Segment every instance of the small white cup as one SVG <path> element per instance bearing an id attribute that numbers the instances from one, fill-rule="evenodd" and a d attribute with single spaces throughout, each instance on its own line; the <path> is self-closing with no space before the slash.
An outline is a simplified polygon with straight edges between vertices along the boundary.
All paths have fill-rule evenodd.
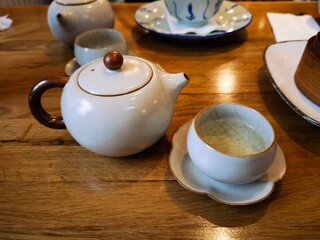
<path id="1" fill-rule="evenodd" d="M 188 153 L 194 165 L 211 178 L 222 182 L 234 184 L 244 184 L 254 181 L 263 176 L 273 161 L 277 148 L 277 143 L 274 131 L 270 123 L 259 113 L 253 109 L 242 105 L 234 104 L 221 104 L 208 107 L 199 112 L 199 113 L 192 122 L 188 132 L 187 143 Z"/>
<path id="2" fill-rule="evenodd" d="M 170 15 L 175 18 L 181 23 L 194 26 L 201 26 L 206 24 L 210 18 L 211 18 L 216 14 L 219 9 L 221 5 L 223 0 L 164 0 L 167 10 Z"/>
<path id="3" fill-rule="evenodd" d="M 100 29 L 95 29 L 84 32 L 77 36 L 75 40 L 74 47 L 74 53 L 77 61 L 81 66 L 91 61 L 104 56 L 107 52 L 114 51 L 118 51 L 123 55 L 127 55 L 127 46 L 126 41 L 123 35 L 118 31 L 113 29 L 104 28 Z"/>

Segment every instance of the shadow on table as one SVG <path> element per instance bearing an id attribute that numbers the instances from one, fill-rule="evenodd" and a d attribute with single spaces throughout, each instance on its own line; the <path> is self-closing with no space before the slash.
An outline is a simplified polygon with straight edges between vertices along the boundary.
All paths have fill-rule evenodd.
<path id="1" fill-rule="evenodd" d="M 207 196 L 202 195 L 191 192 L 185 189 L 176 181 L 166 181 L 165 184 L 168 194 L 176 206 L 193 215 L 198 216 L 205 219 L 211 223 L 223 227 L 238 227 L 247 226 L 257 222 L 262 218 L 263 218 L 267 211 L 268 205 L 278 198 L 279 194 L 281 191 L 281 181 L 276 183 L 274 190 L 268 198 L 260 202 L 250 205 L 240 206 L 236 206 L 226 205 L 218 202 L 214 200 Z M 168 175 L 171 174 L 168 168 Z"/>
<path id="2" fill-rule="evenodd" d="M 137 26 L 133 28 L 131 33 L 132 37 L 137 44 L 141 48 L 146 49 L 157 52 L 166 53 L 173 53 L 169 55 L 179 56 L 180 55 L 187 56 L 190 52 L 190 55 L 194 56 L 193 52 L 202 53 L 206 53 L 211 56 L 213 52 L 219 53 L 219 51 L 227 52 L 239 47 L 247 40 L 247 32 L 245 29 L 230 35 L 215 38 L 207 39 L 180 39 L 167 37 L 147 32 Z M 157 47 L 155 50 L 155 46 Z"/>
<path id="3" fill-rule="evenodd" d="M 316 154 L 320 155 L 320 147 L 319 149 L 320 141 L 319 136 L 320 132 L 320 128 L 312 124 L 297 114 L 281 97 L 276 91 L 269 80 L 267 75 L 263 66 L 257 71 L 258 84 L 261 92 L 274 91 L 274 93 L 270 94 L 262 94 L 263 99 L 268 109 L 279 125 L 289 136 L 292 139 L 298 144 L 304 148 Z M 268 83 L 268 85 L 265 84 Z"/>
<path id="4" fill-rule="evenodd" d="M 68 148 L 61 153 L 57 152 L 56 159 L 62 158 L 64 159 L 55 163 L 55 168 L 61 178 L 65 181 L 75 185 L 79 184 L 80 187 L 87 185 L 90 190 L 90 185 L 95 185 L 96 189 L 100 185 L 105 185 L 106 182 L 116 182 L 125 183 L 124 186 L 127 187 L 132 184 L 146 179 L 149 174 L 157 168 L 164 156 L 170 151 L 171 145 L 169 141 L 165 135 L 152 146 L 142 152 L 126 157 L 110 158 L 112 157 L 99 156 L 80 146 L 76 146 L 73 148 Z M 158 177 L 152 175 L 151 178 Z"/>

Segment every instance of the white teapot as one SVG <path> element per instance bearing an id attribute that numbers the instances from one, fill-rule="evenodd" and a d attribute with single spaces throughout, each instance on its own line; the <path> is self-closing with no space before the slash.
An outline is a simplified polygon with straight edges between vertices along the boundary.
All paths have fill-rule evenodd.
<path id="1" fill-rule="evenodd" d="M 53 128 L 67 128 L 69 132 L 79 144 L 93 152 L 100 155 L 115 157 L 131 155 L 144 150 L 154 144 L 164 135 L 171 121 L 176 100 L 179 94 L 189 81 L 187 76 L 183 73 L 171 74 L 165 72 L 158 66 L 148 61 L 138 57 L 123 55 L 117 52 L 109 52 L 104 57 L 93 61 L 81 67 L 72 74 L 69 81 L 67 77 L 58 77 L 42 80 L 34 86 L 29 95 L 29 106 L 34 117 L 45 126 Z M 61 112 L 63 117 L 50 115 L 41 105 L 41 96 L 47 90 L 56 87 L 63 87 L 61 102 Z"/>
<path id="2" fill-rule="evenodd" d="M 106 0 L 54 0 L 50 5 L 48 9 L 47 16 L 48 24 L 51 31 L 56 38 L 68 46 L 73 47 L 76 36 L 85 31 L 96 28 L 114 28 L 114 13 L 110 3 Z"/>

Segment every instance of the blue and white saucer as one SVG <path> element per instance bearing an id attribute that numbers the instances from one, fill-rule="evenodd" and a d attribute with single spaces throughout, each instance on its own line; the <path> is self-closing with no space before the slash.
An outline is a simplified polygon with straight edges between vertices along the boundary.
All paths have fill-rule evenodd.
<path id="1" fill-rule="evenodd" d="M 246 9 L 240 5 L 236 4 L 236 3 L 224 0 L 218 12 L 213 18 L 214 22 L 222 28 L 224 31 L 218 30 L 207 33 L 177 33 L 171 31 L 168 22 L 169 20 L 167 16 L 164 1 L 161 0 L 145 4 L 136 11 L 135 16 L 135 20 L 138 25 L 142 28 L 150 32 L 155 34 L 173 38 L 188 39 L 207 39 L 220 37 L 229 35 L 239 31 L 245 28 L 251 23 L 252 19 L 252 14 Z"/>

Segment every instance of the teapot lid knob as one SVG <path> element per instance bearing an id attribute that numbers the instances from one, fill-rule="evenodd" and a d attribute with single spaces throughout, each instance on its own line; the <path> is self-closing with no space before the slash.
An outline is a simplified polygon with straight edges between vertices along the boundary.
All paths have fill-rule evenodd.
<path id="1" fill-rule="evenodd" d="M 112 51 L 105 54 L 103 58 L 103 62 L 107 69 L 108 68 L 110 70 L 119 70 L 121 67 L 123 63 L 123 57 L 120 53 L 116 51 Z"/>

